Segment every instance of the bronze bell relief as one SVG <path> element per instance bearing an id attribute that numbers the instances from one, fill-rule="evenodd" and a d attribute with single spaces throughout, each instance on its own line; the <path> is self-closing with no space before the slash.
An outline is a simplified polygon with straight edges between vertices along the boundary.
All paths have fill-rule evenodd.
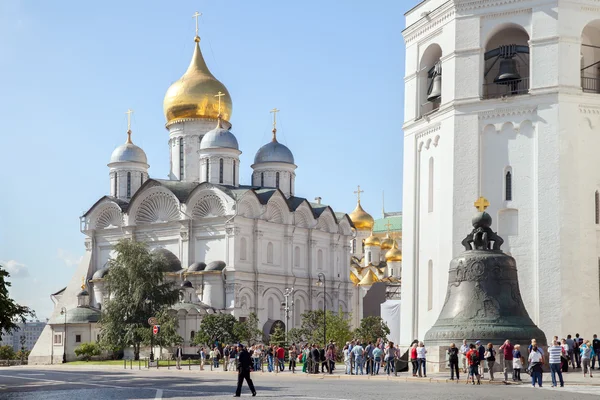
<path id="1" fill-rule="evenodd" d="M 545 335 L 533 322 L 529 316 L 521 297 L 515 259 L 500 250 L 504 240 L 491 230 L 492 218 L 484 209 L 490 204 L 482 197 L 475 203 L 479 211 L 472 219 L 473 231 L 462 241 L 465 251 L 450 262 L 448 285 L 445 301 L 437 321 L 424 337 L 427 346 L 448 346 L 451 342 L 458 343 L 465 339 L 471 342 L 477 340 L 499 344 L 508 338 L 512 343 L 529 344 L 534 337 L 540 345 L 546 345 Z"/>

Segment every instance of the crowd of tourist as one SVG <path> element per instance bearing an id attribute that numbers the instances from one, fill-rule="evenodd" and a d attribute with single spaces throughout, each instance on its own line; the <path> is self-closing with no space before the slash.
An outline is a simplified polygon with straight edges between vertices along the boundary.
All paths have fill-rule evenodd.
<path id="1" fill-rule="evenodd" d="M 469 344 L 465 339 L 459 348 L 454 342 L 447 349 L 447 359 L 440 362 L 446 363 L 450 371 L 450 380 L 459 380 L 461 373 L 467 375 L 466 384 L 480 384 L 487 371 L 489 381 L 495 381 L 495 372 L 502 372 L 502 382 L 522 382 L 522 372 L 529 374 L 532 386 L 542 387 L 544 366 L 547 365 L 551 375 L 552 387 L 564 386 L 563 372 L 568 372 L 569 368 L 581 369 L 584 377 L 591 377 L 597 361 L 600 370 L 600 339 L 594 334 L 592 340 L 585 340 L 577 333 L 574 338 L 570 335 L 560 340 L 556 335 L 549 344 L 545 355 L 544 349 L 533 338 L 526 351 L 522 350 L 520 345 L 507 340 L 497 348 L 491 343 L 485 344 L 478 340 Z M 395 374 L 408 363 L 413 377 L 427 377 L 427 350 L 423 342 L 415 340 L 411 347 L 407 349 L 407 358 L 401 361 L 402 351 L 393 343 L 378 339 L 375 343 L 356 340 L 349 341 L 341 348 L 332 340 L 325 346 L 310 344 L 297 345 L 293 342 L 290 346 L 257 344 L 248 348 L 252 370 L 277 373 L 287 370 L 294 374 L 299 370 L 306 374 L 333 373 L 336 367 L 336 360 L 344 360 L 344 373 L 348 375 L 362 375 Z M 223 370 L 235 371 L 239 352 L 239 345 L 231 345 L 223 347 L 216 346 L 211 349 L 199 348 L 198 353 L 202 359 L 208 359 L 214 368 L 219 368 L 221 362 Z"/>

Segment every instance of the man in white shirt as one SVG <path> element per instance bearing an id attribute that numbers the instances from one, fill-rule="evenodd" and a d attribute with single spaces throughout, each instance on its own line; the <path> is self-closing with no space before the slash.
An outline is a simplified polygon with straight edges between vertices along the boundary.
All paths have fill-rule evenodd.
<path id="1" fill-rule="evenodd" d="M 468 364 L 468 360 L 467 359 L 466 354 L 469 350 L 469 346 L 467 344 L 467 339 L 464 339 L 463 342 L 462 346 L 460 348 L 461 363 L 462 367 L 464 373 L 467 373 Z"/>
<path id="2" fill-rule="evenodd" d="M 561 360 L 562 348 L 557 340 L 553 340 L 552 345 L 548 348 L 549 360 L 552 382 L 552 387 L 557 387 L 556 374 L 558 374 L 561 388 L 564 384 L 561 368 Z"/>

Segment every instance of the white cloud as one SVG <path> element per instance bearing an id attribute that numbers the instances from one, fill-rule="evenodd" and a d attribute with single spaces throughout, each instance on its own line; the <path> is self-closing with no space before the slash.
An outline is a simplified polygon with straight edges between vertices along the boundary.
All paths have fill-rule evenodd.
<path id="1" fill-rule="evenodd" d="M 70 268 L 79 265 L 83 257 L 82 255 L 78 257 L 61 248 L 60 247 L 57 251 L 57 255 L 59 259 L 60 259 L 64 262 L 66 266 Z"/>
<path id="2" fill-rule="evenodd" d="M 14 260 L 10 260 L 6 261 L 0 261 L 0 265 L 4 266 L 4 267 L 10 274 L 11 278 L 23 278 L 29 276 L 29 271 L 27 266 Z"/>

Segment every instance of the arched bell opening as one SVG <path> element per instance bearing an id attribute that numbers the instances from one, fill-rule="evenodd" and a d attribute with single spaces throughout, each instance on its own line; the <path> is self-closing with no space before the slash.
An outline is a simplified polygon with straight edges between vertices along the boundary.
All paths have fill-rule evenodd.
<path id="1" fill-rule="evenodd" d="M 530 79 L 529 35 L 523 27 L 511 24 L 503 27 L 490 37 L 485 47 L 484 62 L 484 78 L 482 98 L 494 98 L 529 93 Z"/>
<path id="2" fill-rule="evenodd" d="M 594 20 L 585 26 L 582 32 L 581 41 L 580 61 L 581 81 L 582 91 L 592 93 L 600 93 L 600 20 Z"/>
<path id="3" fill-rule="evenodd" d="M 442 49 L 438 44 L 435 43 L 428 46 L 423 53 L 419 67 L 418 86 L 418 91 L 419 117 L 435 111 L 439 108 L 442 100 L 442 69 L 441 65 Z"/>

